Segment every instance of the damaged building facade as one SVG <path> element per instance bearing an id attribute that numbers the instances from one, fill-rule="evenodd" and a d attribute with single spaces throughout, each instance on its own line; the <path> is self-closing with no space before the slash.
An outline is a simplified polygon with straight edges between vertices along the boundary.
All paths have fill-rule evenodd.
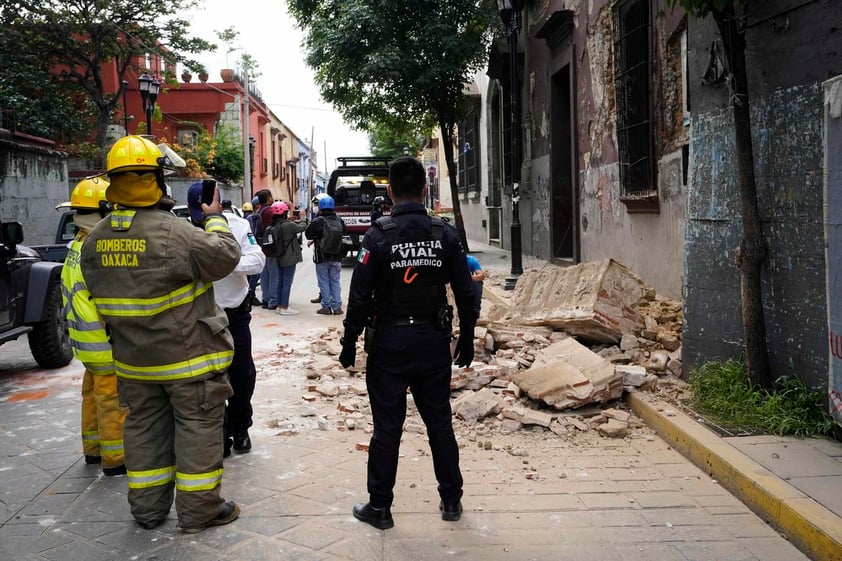
<path id="1" fill-rule="evenodd" d="M 842 25 L 842 2 L 826 1 L 771 0 L 750 3 L 746 23 L 746 52 L 758 202 L 768 252 L 763 263 L 763 300 L 772 377 L 795 373 L 811 386 L 828 387 L 828 296 L 831 302 L 841 299 L 826 271 L 826 263 L 838 262 L 842 247 L 828 243 L 834 226 L 826 222 L 824 206 L 833 204 L 842 182 L 826 172 L 839 166 L 840 151 L 825 148 L 826 130 L 839 130 L 839 120 L 826 117 L 827 83 L 842 73 L 841 31 Z M 740 277 L 735 258 L 742 234 L 736 175 L 735 141 L 725 74 L 725 58 L 713 18 L 689 18 L 688 46 L 691 122 L 690 195 L 688 200 L 683 358 L 688 368 L 708 360 L 729 358 L 741 354 L 743 337 L 740 310 Z"/>
<path id="2" fill-rule="evenodd" d="M 475 111 L 461 124 L 459 144 L 483 147 L 476 163 L 465 162 L 464 150 L 459 163 L 488 174 L 482 198 L 466 190 L 462 205 L 469 237 L 511 248 L 512 194 L 513 176 L 519 176 L 522 253 L 564 265 L 612 257 L 638 273 L 660 292 L 673 297 L 681 297 L 684 254 L 687 146 L 689 138 L 682 51 L 686 41 L 686 16 L 666 9 L 664 1 L 552 0 L 526 3 L 522 11 L 516 58 L 517 109 L 521 126 L 513 130 L 511 119 L 511 56 L 506 40 L 498 40 L 492 47 L 483 95 L 472 101 Z M 483 139 L 460 138 L 464 132 L 482 127 Z"/>

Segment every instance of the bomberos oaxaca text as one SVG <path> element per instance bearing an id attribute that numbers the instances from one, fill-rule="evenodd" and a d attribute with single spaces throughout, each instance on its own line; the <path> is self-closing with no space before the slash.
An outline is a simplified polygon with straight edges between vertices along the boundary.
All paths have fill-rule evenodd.
<path id="1" fill-rule="evenodd" d="M 102 267 L 139 267 L 138 255 L 146 251 L 146 239 L 100 239 L 96 241 L 96 251 L 100 256 Z"/>

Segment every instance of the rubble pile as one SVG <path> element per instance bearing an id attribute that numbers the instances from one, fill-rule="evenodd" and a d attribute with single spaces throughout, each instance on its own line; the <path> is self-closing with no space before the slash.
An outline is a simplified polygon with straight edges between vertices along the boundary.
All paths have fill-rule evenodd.
<path id="1" fill-rule="evenodd" d="M 617 402 L 624 392 L 647 390 L 681 398 L 687 389 L 681 377 L 681 302 L 659 296 L 629 269 L 610 259 L 566 268 L 549 267 L 524 274 L 509 297 L 486 287 L 482 325 L 475 329 L 475 360 L 469 368 L 453 368 L 451 383 L 456 428 L 476 435 L 492 431 L 504 434 L 522 430 L 541 431 L 568 438 L 591 430 L 606 438 L 622 438 L 643 425 Z M 364 379 L 365 354 L 360 341 L 356 365 L 346 371 L 337 362 L 339 332 L 333 327 L 311 345 L 312 356 L 304 371 L 309 383 L 301 400 L 307 405 L 318 401 L 337 404 L 331 414 L 317 417 L 320 429 L 372 431 Z M 424 434 L 424 426 L 410 410 L 405 430 Z"/>

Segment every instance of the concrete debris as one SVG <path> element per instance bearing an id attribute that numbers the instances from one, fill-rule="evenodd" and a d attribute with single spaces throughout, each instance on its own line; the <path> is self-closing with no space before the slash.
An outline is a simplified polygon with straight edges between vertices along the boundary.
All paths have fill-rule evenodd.
<path id="1" fill-rule="evenodd" d="M 524 425 L 537 425 L 549 428 L 550 425 L 554 418 L 553 416 L 547 413 L 528 408 L 521 406 L 516 406 L 512 407 L 505 407 L 501 412 L 504 418 L 518 421 Z"/>
<path id="2" fill-rule="evenodd" d="M 622 396 L 623 376 L 615 371 L 615 367 L 572 338 L 568 338 L 545 348 L 530 368 L 516 375 L 513 381 L 533 399 L 540 400 L 556 409 L 576 408 L 593 403 L 604 403 Z"/>
<path id="3" fill-rule="evenodd" d="M 629 269 L 614 260 L 606 259 L 568 267 L 554 267 L 528 272 L 521 276 L 513 293 L 507 314 L 501 319 L 510 325 L 538 325 L 561 329 L 570 334 L 592 342 L 619 342 L 623 333 L 636 333 L 645 327 L 643 316 L 637 309 L 638 302 L 651 290 L 642 280 Z"/>
<path id="4" fill-rule="evenodd" d="M 607 422 L 599 426 L 597 430 L 604 436 L 611 438 L 624 438 L 628 433 L 628 424 L 624 422 L 612 419 Z"/>
<path id="5" fill-rule="evenodd" d="M 452 408 L 458 426 L 487 438 L 498 432 L 507 434 L 522 430 L 542 432 L 553 438 L 575 438 L 578 433 L 593 431 L 606 438 L 621 438 L 642 426 L 640 421 L 621 408 L 609 406 L 626 391 L 651 391 L 676 400 L 688 395 L 686 384 L 678 378 L 682 375 L 681 350 L 682 308 L 680 302 L 659 296 L 630 271 L 615 261 L 606 260 L 567 268 L 548 267 L 522 275 L 514 292 L 505 292 L 487 284 L 484 294 L 483 317 L 474 334 L 475 359 L 469 368 L 453 368 L 451 374 Z M 311 354 L 303 362 L 306 379 L 299 417 L 315 420 L 321 430 L 350 430 L 371 433 L 372 426 L 364 375 L 366 355 L 359 341 L 356 366 L 343 370 L 338 363 L 340 329 L 329 329 L 310 345 Z M 427 432 L 409 395 L 405 431 L 414 438 Z M 334 413 L 321 417 L 314 404 L 320 401 L 330 404 Z"/>
<path id="6" fill-rule="evenodd" d="M 501 410 L 503 403 L 500 397 L 495 394 L 488 388 L 483 388 L 476 392 L 463 393 L 453 404 L 453 410 L 457 417 L 469 422 L 475 422 L 490 415 L 495 415 Z"/>

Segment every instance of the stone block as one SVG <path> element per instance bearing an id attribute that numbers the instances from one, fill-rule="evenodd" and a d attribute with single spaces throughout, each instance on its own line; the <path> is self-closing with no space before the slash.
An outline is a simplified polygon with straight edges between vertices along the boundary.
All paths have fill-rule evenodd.
<path id="1" fill-rule="evenodd" d="M 568 338 L 541 350 L 533 365 L 528 369 L 514 376 L 513 381 L 533 399 L 540 400 L 556 409 L 577 408 L 587 404 L 602 403 L 618 398 L 622 395 L 623 375 L 615 372 L 615 366 L 603 359 L 572 338 Z"/>
<path id="2" fill-rule="evenodd" d="M 503 400 L 488 388 L 484 388 L 476 392 L 469 392 L 462 395 L 454 402 L 453 406 L 455 415 L 464 420 L 470 422 L 474 422 L 490 415 L 495 415 L 500 412 L 503 405 Z"/>
<path id="3" fill-rule="evenodd" d="M 623 385 L 638 387 L 642 386 L 646 381 L 647 373 L 646 368 L 636 365 L 625 365 L 617 364 L 614 371 L 623 376 Z"/>
<path id="4" fill-rule="evenodd" d="M 509 309 L 505 319 L 507 324 L 535 326 L 546 326 L 562 329 L 568 333 L 590 341 L 612 343 L 618 343 L 622 334 L 639 332 L 644 326 L 644 319 L 637 309 L 637 304 L 649 289 L 642 280 L 628 268 L 610 258 L 569 267 L 545 268 L 540 271 L 530 271 L 521 276 L 512 295 Z"/>

